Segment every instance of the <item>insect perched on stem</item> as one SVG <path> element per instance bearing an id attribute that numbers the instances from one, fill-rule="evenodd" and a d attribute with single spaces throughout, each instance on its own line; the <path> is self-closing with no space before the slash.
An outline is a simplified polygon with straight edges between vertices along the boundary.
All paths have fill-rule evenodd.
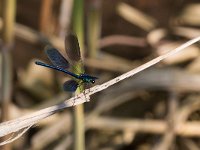
<path id="1" fill-rule="evenodd" d="M 80 74 L 69 71 L 70 63 L 66 60 L 58 50 L 52 47 L 47 47 L 45 50 L 46 53 L 48 57 L 52 64 L 53 65 L 47 64 L 45 63 L 40 61 L 36 61 L 35 64 L 38 65 L 53 69 L 63 72 L 67 74 L 72 77 L 73 77 L 73 79 L 65 82 L 63 85 L 63 89 L 66 91 L 73 92 L 75 92 L 78 87 L 82 84 L 86 83 L 90 83 L 94 84 L 96 79 L 98 79 L 98 78 L 84 73 Z M 76 36 L 72 34 L 67 35 L 65 41 L 65 46 L 66 52 L 69 58 L 72 62 L 79 62 L 81 61 L 80 50 L 78 40 Z"/>

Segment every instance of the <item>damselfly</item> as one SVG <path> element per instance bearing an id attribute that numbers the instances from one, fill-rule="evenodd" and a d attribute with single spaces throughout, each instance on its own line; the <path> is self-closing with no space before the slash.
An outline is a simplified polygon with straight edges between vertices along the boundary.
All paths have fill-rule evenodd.
<path id="1" fill-rule="evenodd" d="M 66 81 L 63 85 L 63 89 L 66 91 L 72 92 L 76 91 L 77 87 L 84 83 L 90 83 L 94 84 L 96 79 L 98 79 L 98 78 L 84 73 L 80 74 L 69 71 L 70 64 L 56 48 L 51 47 L 47 47 L 45 50 L 46 53 L 48 57 L 52 64 L 53 65 L 47 64 L 45 63 L 40 61 L 36 61 L 35 64 L 53 69 L 60 71 L 67 74 L 72 77 L 74 78 L 71 80 Z M 65 43 L 65 49 L 67 54 L 69 58 L 72 62 L 77 62 L 81 61 L 80 50 L 78 40 L 76 36 L 72 34 L 68 34 L 70 35 L 66 36 Z"/>

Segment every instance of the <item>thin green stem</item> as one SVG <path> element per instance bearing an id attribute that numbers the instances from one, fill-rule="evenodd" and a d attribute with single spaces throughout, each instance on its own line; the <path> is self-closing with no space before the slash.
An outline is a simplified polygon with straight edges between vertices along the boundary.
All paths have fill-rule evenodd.
<path id="1" fill-rule="evenodd" d="M 101 27 L 101 0 L 94 0 L 90 2 L 89 6 L 87 24 L 87 33 L 88 31 L 87 38 L 88 43 L 89 57 L 92 58 L 96 58 L 98 49 L 98 43 L 100 35 Z"/>
<path id="2" fill-rule="evenodd" d="M 13 40 L 13 36 L 14 32 L 13 33 L 14 27 L 15 18 L 16 6 L 16 0 L 5 0 L 3 1 L 2 10 L 3 26 L 2 33 L 3 31 L 3 42 L 7 45 L 11 45 Z"/>
<path id="3" fill-rule="evenodd" d="M 2 115 L 1 120 L 4 121 L 9 119 L 9 106 L 11 99 L 12 79 L 12 61 L 10 51 L 13 41 L 14 27 L 16 7 L 16 0 L 5 0 L 3 1 L 2 2 L 2 17 L 3 23 L 2 36 L 3 44 L 1 48 L 1 53 L 2 57 L 1 62 L 2 67 L 1 68 L 1 80 L 2 92 L 1 96 L 2 108 Z M 9 145 L 7 145 L 3 147 L 0 147 L 4 150 L 8 150 L 10 149 Z"/>
<path id="4" fill-rule="evenodd" d="M 84 106 L 82 103 L 81 105 L 75 106 L 74 111 L 74 150 L 84 150 L 85 148 L 85 136 L 84 119 Z M 72 20 L 72 24 L 73 30 L 77 35 L 79 42 L 80 47 L 82 56 L 83 56 L 84 42 L 84 36 L 83 19 L 83 13 L 84 13 L 83 9 L 84 5 L 83 0 L 74 0 L 74 4 Z M 79 63 L 78 62 L 76 68 L 78 68 L 78 70 L 82 70 L 82 65 Z M 83 92 L 83 88 L 81 87 L 77 90 L 76 94 Z"/>
<path id="5" fill-rule="evenodd" d="M 16 1 L 14 0 L 4 0 L 3 3 L 2 17 L 3 19 L 4 24 L 3 25 L 3 34 L 2 38 L 3 40 L 3 46 L 1 47 L 2 61 L 2 77 L 1 81 L 2 87 L 2 92 L 1 99 L 3 103 L 2 108 L 3 109 L 2 114 L 2 120 L 7 120 L 8 118 L 8 110 L 7 110 L 9 102 L 11 98 L 11 88 L 12 70 L 12 66 L 10 50 L 11 46 L 13 42 L 13 33 L 15 17 L 15 11 Z"/>

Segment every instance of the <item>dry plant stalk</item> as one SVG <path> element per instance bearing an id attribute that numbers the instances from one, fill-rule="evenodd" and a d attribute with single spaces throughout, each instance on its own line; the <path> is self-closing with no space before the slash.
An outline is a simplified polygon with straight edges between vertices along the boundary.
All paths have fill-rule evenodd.
<path id="1" fill-rule="evenodd" d="M 145 14 L 139 10 L 125 3 L 120 3 L 117 8 L 117 11 L 119 15 L 129 22 L 134 24 L 135 25 L 136 25 L 146 31 L 150 31 L 151 29 L 155 28 L 157 24 L 156 20 L 152 17 L 149 17 L 151 16 Z"/>
<path id="2" fill-rule="evenodd" d="M 111 80 L 100 85 L 97 85 L 89 89 L 86 89 L 84 92 L 77 95 L 67 100 L 60 104 L 49 107 L 41 110 L 29 115 L 20 118 L 5 122 L 0 124 L 0 137 L 14 133 L 20 133 L 15 136 L 15 137 L 11 135 L 11 137 L 7 140 L 1 143 L 0 144 L 0 145 L 4 145 L 13 141 L 20 137 L 26 131 L 32 126 L 34 125 L 41 120 L 47 117 L 52 115 L 62 109 L 80 104 L 87 102 L 90 100 L 90 95 L 101 91 L 107 88 L 112 85 L 113 85 L 142 71 L 156 64 L 162 60 L 176 54 L 177 53 L 181 51 L 187 47 L 199 41 L 200 40 L 200 36 L 199 36 L 185 43 L 173 50 L 163 55 L 159 56 L 152 60 L 138 67 Z"/>

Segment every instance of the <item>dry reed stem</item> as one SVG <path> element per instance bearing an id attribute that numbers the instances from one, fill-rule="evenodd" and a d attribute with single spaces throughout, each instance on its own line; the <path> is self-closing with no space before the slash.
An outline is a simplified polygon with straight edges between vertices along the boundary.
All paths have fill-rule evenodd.
<path id="1" fill-rule="evenodd" d="M 99 40 L 99 48 L 102 48 L 113 45 L 121 45 L 134 46 L 143 47 L 147 46 L 147 44 L 144 38 L 140 38 L 131 36 L 123 35 L 109 35 L 111 36 L 107 36 Z"/>
<path id="2" fill-rule="evenodd" d="M 175 114 L 177 113 L 179 97 L 177 92 L 171 91 L 170 96 L 168 103 L 168 109 L 169 109 L 167 117 L 167 123 L 168 125 L 167 130 L 163 136 L 160 142 L 155 145 L 152 149 L 153 150 L 169 150 L 175 139 L 176 135 L 175 131 L 176 121 L 176 116 Z"/>
<path id="3" fill-rule="evenodd" d="M 90 119 L 90 122 L 86 122 L 86 124 L 87 128 L 94 129 L 104 130 L 109 131 L 124 131 L 125 129 L 135 133 L 139 132 L 142 133 L 161 134 L 168 132 L 168 123 L 167 125 L 166 121 L 161 120 L 145 119 L 123 119 L 108 117 L 95 117 Z M 178 135 L 185 137 L 185 136 L 190 137 L 199 137 L 200 135 L 200 130 L 199 125 L 200 127 L 200 121 L 187 121 L 187 122 L 176 124 L 176 127 L 174 128 L 174 132 L 177 136 Z"/>
<path id="4" fill-rule="evenodd" d="M 89 101 L 91 95 L 95 93 L 99 92 L 109 87 L 110 86 L 115 84 L 125 79 L 134 75 L 139 72 L 152 66 L 156 64 L 162 60 L 175 54 L 179 52 L 185 48 L 199 41 L 200 40 L 200 36 L 198 37 L 193 39 L 183 44 L 177 48 L 173 50 L 150 61 L 132 70 L 113 79 L 107 82 L 100 85 L 97 85 L 89 89 L 86 89 L 84 92 L 77 95 L 67 100 L 60 104 L 49 107 L 41 110 L 29 115 L 9 121 L 0 124 L 0 137 L 16 132 L 18 132 L 23 129 L 26 129 L 31 126 L 35 124 L 41 120 L 47 117 L 52 115 L 62 109 L 80 104 L 84 103 Z M 2 143 L 0 143 L 0 145 L 3 145 L 9 143 L 13 141 L 12 138 Z M 19 137 L 19 136 L 16 138 L 15 136 L 14 139 L 20 138 Z M 181 125 L 179 129 L 181 129 Z"/>
<path id="5" fill-rule="evenodd" d="M 156 27 L 157 23 L 157 21 L 152 17 L 135 8 L 134 7 L 129 5 L 125 3 L 119 3 L 117 9 L 117 13 L 123 18 L 129 22 L 141 28 L 146 31 L 149 31 Z"/>

